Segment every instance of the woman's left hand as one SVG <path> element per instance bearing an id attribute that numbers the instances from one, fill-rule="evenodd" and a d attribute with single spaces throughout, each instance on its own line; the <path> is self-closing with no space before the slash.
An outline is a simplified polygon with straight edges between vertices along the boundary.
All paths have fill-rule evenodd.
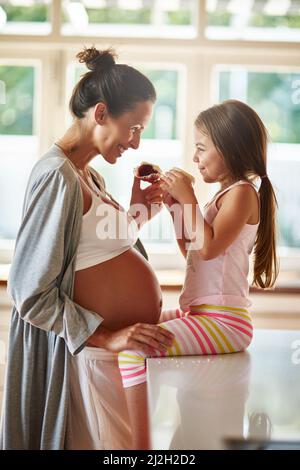
<path id="1" fill-rule="evenodd" d="M 133 212 L 132 209 L 136 208 L 141 207 L 147 215 L 146 216 L 147 220 L 150 220 L 155 215 L 162 209 L 163 201 L 163 192 L 161 188 L 160 182 L 156 182 L 147 187 L 143 189 L 140 187 L 141 181 L 140 179 L 135 177 L 133 185 L 132 190 L 130 205 L 130 211 Z"/>
<path id="2" fill-rule="evenodd" d="M 161 183 L 160 188 L 166 191 L 175 199 L 179 202 L 183 203 L 190 198 L 189 197 L 194 195 L 194 191 L 191 180 L 185 173 L 183 173 L 178 169 L 172 169 L 161 176 Z"/>

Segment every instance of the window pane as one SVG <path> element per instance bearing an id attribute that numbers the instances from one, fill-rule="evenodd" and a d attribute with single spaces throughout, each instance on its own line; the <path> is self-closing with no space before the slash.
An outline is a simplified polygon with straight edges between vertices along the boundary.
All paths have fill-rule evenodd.
<path id="1" fill-rule="evenodd" d="M 268 150 L 268 173 L 275 188 L 279 206 L 278 217 L 280 237 L 279 242 L 282 246 L 300 248 L 300 222 L 299 218 L 300 192 L 299 182 L 300 168 L 300 137 L 299 132 L 300 104 L 300 73 L 267 72 L 251 71 L 244 67 L 225 67 L 217 70 L 218 84 L 218 100 L 222 101 L 229 98 L 238 99 L 247 103 L 257 111 L 267 128 L 271 138 Z"/>
<path id="2" fill-rule="evenodd" d="M 138 150 L 129 149 L 115 165 L 108 164 L 103 159 L 98 157 L 93 161 L 93 165 L 104 177 L 107 185 L 107 189 L 124 207 L 128 207 L 133 179 L 133 169 L 143 161 L 148 161 L 160 166 L 164 171 L 175 166 L 182 166 L 182 150 L 178 128 L 178 99 L 180 84 L 180 77 L 183 71 L 174 69 L 146 69 L 138 68 L 153 81 L 157 94 L 157 100 L 150 123 L 143 133 L 140 146 Z M 171 251 L 175 249 L 175 242 L 170 215 L 164 210 L 142 229 L 141 236 L 149 251 Z M 73 64 L 69 70 L 70 81 L 68 87 L 69 91 L 87 69 Z"/>
<path id="3" fill-rule="evenodd" d="M 146 37 L 159 37 L 192 38 L 196 36 L 196 23 L 198 4 L 197 0 L 82 0 L 78 1 L 64 0 L 63 5 L 63 21 L 62 34 L 69 35 L 109 36 Z"/>
<path id="4" fill-rule="evenodd" d="M 33 101 L 34 79 L 34 71 L 33 67 L 5 66 L 5 65 L 0 67 L 0 77 L 2 82 L 5 86 L 5 101 L 1 107 L 0 135 L 33 135 Z"/>
<path id="5" fill-rule="evenodd" d="M 0 258 L 4 257 L 2 247 L 7 246 L 7 242 L 3 243 L 1 239 L 15 239 L 19 227 L 24 193 L 29 174 L 37 156 L 37 149 L 38 143 L 34 123 L 36 69 L 32 66 L 0 65 L 0 80 L 4 87 L 5 91 L 0 109 L 0 129 L 1 163 L 0 184 Z"/>
<path id="6" fill-rule="evenodd" d="M 206 0 L 207 25 L 206 30 L 206 36 L 210 39 L 225 39 L 232 40 L 236 39 L 253 40 L 282 41 L 300 41 L 300 13 L 298 0 Z"/>
<path id="7" fill-rule="evenodd" d="M 144 70 L 140 70 L 149 77 L 148 78 L 155 84 L 158 98 L 157 102 L 154 108 L 153 117 L 149 125 L 142 136 L 148 139 L 156 139 L 173 140 L 178 138 L 177 131 L 177 102 L 178 80 L 178 71 L 172 70 Z"/>
<path id="8" fill-rule="evenodd" d="M 0 0 L 0 34 L 13 34 L 46 35 L 50 33 L 51 29 L 51 25 L 49 20 L 50 14 L 50 0 Z"/>

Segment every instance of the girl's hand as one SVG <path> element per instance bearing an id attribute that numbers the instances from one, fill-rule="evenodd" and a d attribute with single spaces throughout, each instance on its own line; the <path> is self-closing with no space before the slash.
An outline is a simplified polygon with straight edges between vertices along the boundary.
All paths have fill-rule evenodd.
<path id="1" fill-rule="evenodd" d="M 172 344 L 174 337 L 172 333 L 157 325 L 142 323 L 137 323 L 137 324 L 115 331 L 108 330 L 101 325 L 90 338 L 88 344 L 93 346 L 105 348 L 109 351 L 117 353 L 127 349 L 132 349 L 140 351 L 148 355 L 153 353 L 153 349 L 157 349 L 162 352 L 165 352 Z"/>
<path id="2" fill-rule="evenodd" d="M 168 192 L 172 197 L 174 199 L 183 204 L 191 195 L 194 195 L 194 191 L 192 185 L 191 179 L 184 173 L 179 170 L 181 169 L 172 169 L 160 177 L 162 181 L 160 186 L 163 190 Z"/>
<path id="3" fill-rule="evenodd" d="M 171 194 L 166 191 L 163 191 L 163 202 L 168 209 L 175 204 L 178 204 L 178 201 L 171 196 Z"/>

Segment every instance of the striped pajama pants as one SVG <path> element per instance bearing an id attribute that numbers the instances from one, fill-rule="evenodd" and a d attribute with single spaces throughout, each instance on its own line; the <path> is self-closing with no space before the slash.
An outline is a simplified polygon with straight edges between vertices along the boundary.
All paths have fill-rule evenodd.
<path id="1" fill-rule="evenodd" d="M 209 305 L 192 306 L 188 312 L 183 312 L 179 309 L 166 310 L 162 312 L 159 322 L 159 326 L 171 332 L 175 335 L 172 346 L 163 352 L 153 348 L 153 354 L 147 355 L 139 351 L 133 350 L 127 350 L 123 351 L 118 354 L 118 361 L 122 379 L 123 387 L 126 388 L 142 383 L 146 381 L 146 357 L 166 357 L 177 356 L 221 354 L 239 352 L 245 350 L 251 342 L 253 334 L 253 330 L 251 318 L 249 313 L 246 309 L 233 307 Z"/>

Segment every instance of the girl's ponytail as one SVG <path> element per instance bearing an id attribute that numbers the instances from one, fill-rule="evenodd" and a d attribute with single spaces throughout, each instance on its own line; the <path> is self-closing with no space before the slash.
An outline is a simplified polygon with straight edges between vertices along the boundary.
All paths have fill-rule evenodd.
<path id="1" fill-rule="evenodd" d="M 254 271 L 253 284 L 261 288 L 268 288 L 273 286 L 278 275 L 279 270 L 278 261 L 276 257 L 276 214 L 277 202 L 273 186 L 266 174 L 262 177 L 261 185 L 259 190 L 260 200 L 260 221 L 254 248 Z"/>

